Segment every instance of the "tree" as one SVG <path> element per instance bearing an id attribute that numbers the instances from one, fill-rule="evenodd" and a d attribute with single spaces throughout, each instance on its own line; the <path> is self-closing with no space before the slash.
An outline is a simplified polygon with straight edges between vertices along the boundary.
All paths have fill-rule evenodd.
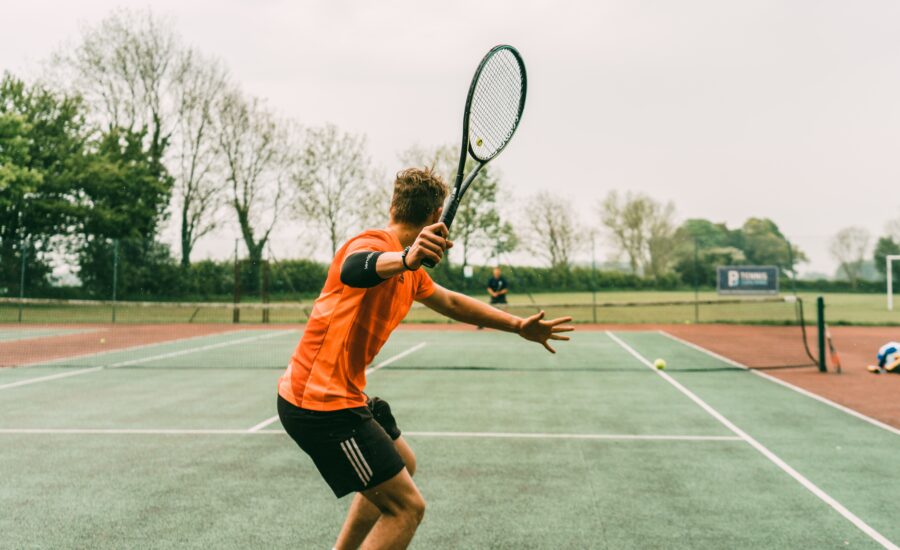
<path id="1" fill-rule="evenodd" d="M 90 161 L 85 165 L 81 188 L 82 202 L 78 249 L 80 270 L 79 275 L 84 286 L 98 296 L 107 297 L 112 285 L 115 247 L 118 247 L 119 282 L 119 295 L 137 295 L 148 291 L 157 295 L 172 291 L 165 286 L 174 282 L 163 277 L 164 268 L 170 263 L 169 249 L 156 240 L 159 227 L 164 220 L 173 180 L 166 174 L 160 175 L 153 154 L 146 145 L 147 141 L 143 132 L 133 132 L 126 129 L 114 129 L 101 136 L 92 146 Z"/>
<path id="2" fill-rule="evenodd" d="M 482 169 L 477 178 L 468 189 L 457 211 L 451 230 L 452 237 L 462 255 L 462 266 L 468 265 L 472 253 L 479 250 L 483 251 L 490 255 L 496 247 L 496 242 L 503 230 L 504 222 L 498 208 L 498 197 L 503 195 L 499 175 L 488 165 Z M 459 165 L 458 153 L 454 147 L 446 145 L 432 150 L 414 146 L 400 155 L 401 161 L 407 165 L 432 167 L 450 186 L 454 184 Z M 476 166 L 472 159 L 467 157 L 465 171 L 467 173 Z"/>
<path id="3" fill-rule="evenodd" d="M 537 194 L 530 199 L 525 209 L 527 230 L 529 234 L 530 251 L 537 256 L 548 261 L 551 267 L 567 271 L 570 267 L 572 258 L 577 248 L 579 241 L 579 232 L 575 213 L 568 201 L 549 192 L 544 191 Z"/>
<path id="4" fill-rule="evenodd" d="M 742 249 L 746 255 L 749 262 L 756 265 L 776 265 L 787 271 L 793 271 L 796 263 L 806 261 L 806 255 L 798 248 L 790 244 L 773 221 L 766 218 L 750 218 L 742 225 L 741 232 L 743 244 Z"/>
<path id="5" fill-rule="evenodd" d="M 900 243 L 896 242 L 891 236 L 884 236 L 879 238 L 873 252 L 873 256 L 874 266 L 886 281 L 887 275 L 887 270 L 886 257 L 889 255 L 900 255 Z M 893 277 L 895 281 L 900 281 L 900 262 L 895 261 L 892 266 Z"/>
<path id="6" fill-rule="evenodd" d="M 226 165 L 225 171 L 229 194 L 229 202 L 234 212 L 253 270 L 251 285 L 257 285 L 264 250 L 271 233 L 287 206 L 288 188 L 291 171 L 290 134 L 278 124 L 273 115 L 256 99 L 247 99 L 235 88 L 226 93 L 220 102 L 218 112 L 219 123 L 218 140 Z"/>
<path id="7" fill-rule="evenodd" d="M 189 266 L 191 253 L 198 240 L 214 229 L 218 222 L 215 215 L 221 205 L 223 179 L 219 173 L 219 150 L 213 127 L 215 108 L 227 86 L 227 75 L 222 65 L 183 45 L 170 20 L 157 17 L 150 11 L 136 11 L 124 9 L 115 11 L 100 23 L 85 30 L 78 44 L 55 55 L 54 66 L 60 79 L 86 99 L 98 126 L 145 135 L 145 144 L 157 173 L 161 176 L 166 172 L 174 177 L 174 205 L 180 232 L 181 265 Z"/>
<path id="8" fill-rule="evenodd" d="M 0 86 L 0 286 L 11 288 L 19 286 L 21 255 L 24 250 L 27 261 L 26 269 L 31 286 L 43 284 L 51 270 L 46 257 L 53 249 L 56 236 L 70 234 L 79 217 L 79 191 L 86 155 L 87 132 L 84 127 L 84 108 L 79 98 L 58 93 L 39 85 L 31 86 L 9 74 L 4 74 Z"/>
<path id="9" fill-rule="evenodd" d="M 179 72 L 180 42 L 170 21 L 154 16 L 151 11 L 135 11 L 123 9 L 116 11 L 95 26 L 86 28 L 78 45 L 61 51 L 54 56 L 54 64 L 59 73 L 88 102 L 101 125 L 109 129 L 117 128 L 144 134 L 151 160 L 160 175 L 164 153 L 175 125 L 174 116 L 174 103 L 168 91 L 174 88 L 174 83 Z"/>
<path id="10" fill-rule="evenodd" d="M 219 221 L 215 216 L 222 204 L 225 188 L 221 173 L 222 167 L 221 150 L 216 137 L 216 108 L 221 99 L 227 80 L 226 70 L 218 62 L 205 58 L 193 49 L 182 52 L 174 78 L 172 90 L 176 112 L 176 126 L 174 131 L 170 164 L 174 165 L 176 207 L 178 211 L 180 227 L 181 267 L 189 266 L 192 251 L 199 239 L 215 229 Z"/>
<path id="11" fill-rule="evenodd" d="M 860 277 L 863 263 L 870 240 L 870 234 L 864 227 L 853 226 L 842 229 L 832 237 L 830 244 L 830 251 L 833 257 L 839 264 L 839 269 L 850 282 L 851 286 L 855 288 Z"/>
<path id="12" fill-rule="evenodd" d="M 392 186 L 383 172 L 379 168 L 370 172 L 369 181 L 362 198 L 358 204 L 355 216 L 359 223 L 361 229 L 387 226 L 392 196 Z"/>
<path id="13" fill-rule="evenodd" d="M 627 193 L 622 199 L 617 192 L 611 191 L 598 207 L 602 224 L 606 227 L 610 236 L 620 253 L 624 253 L 628 258 L 632 273 L 637 274 L 640 267 L 645 274 L 659 277 L 667 271 L 672 261 L 675 247 L 676 227 L 674 223 L 675 209 L 671 202 L 663 204 L 644 194 Z"/>
<path id="14" fill-rule="evenodd" d="M 320 128 L 311 128 L 306 130 L 303 150 L 296 163 L 292 178 L 297 191 L 296 212 L 308 221 L 325 232 L 331 247 L 331 255 L 335 253 L 350 231 L 359 222 L 359 205 L 365 201 L 366 181 L 371 173 L 370 162 L 366 149 L 364 137 L 341 132 L 336 126 L 330 124 Z"/>
<path id="15" fill-rule="evenodd" d="M 648 233 L 647 244 L 648 260 L 645 265 L 644 273 L 657 279 L 669 272 L 676 254 L 678 243 L 675 222 L 675 207 L 671 201 L 665 204 L 655 203 L 653 207 L 653 212 L 648 222 Z"/>

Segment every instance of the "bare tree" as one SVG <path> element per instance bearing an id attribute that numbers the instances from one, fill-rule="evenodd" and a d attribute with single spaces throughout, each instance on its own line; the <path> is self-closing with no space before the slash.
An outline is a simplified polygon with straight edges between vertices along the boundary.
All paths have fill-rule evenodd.
<path id="1" fill-rule="evenodd" d="M 575 213 L 568 201 L 544 190 L 530 199 L 525 209 L 529 248 L 532 253 L 548 261 L 553 268 L 568 269 L 579 242 L 579 229 Z"/>
<path id="2" fill-rule="evenodd" d="M 647 249 L 648 257 L 644 271 L 647 275 L 657 278 L 668 272 L 677 253 L 677 227 L 675 223 L 675 205 L 671 202 L 663 204 L 653 201 L 651 205 L 651 213 L 647 224 L 648 228 Z"/>
<path id="3" fill-rule="evenodd" d="M 834 259 L 839 262 L 839 266 L 854 288 L 860 277 L 864 261 L 871 237 L 870 233 L 864 228 L 856 226 L 852 226 L 839 230 L 832 238 L 830 244 L 830 251 Z"/>
<path id="4" fill-rule="evenodd" d="M 487 166 L 481 170 L 476 181 L 471 185 L 457 211 L 452 227 L 452 238 L 460 247 L 463 266 L 467 265 L 471 254 L 477 250 L 484 250 L 490 255 L 497 246 L 496 240 L 505 227 L 498 208 L 497 200 L 502 191 L 498 173 Z M 449 185 L 453 185 L 458 168 L 458 152 L 454 147 L 445 145 L 432 150 L 416 147 L 412 147 L 400 155 L 401 162 L 407 165 L 432 167 Z M 474 168 L 474 161 L 467 159 L 466 172 Z"/>
<path id="5" fill-rule="evenodd" d="M 148 130 L 148 149 L 155 161 L 160 164 L 174 124 L 171 97 L 167 94 L 178 72 L 180 42 L 169 20 L 154 16 L 151 11 L 117 10 L 95 26 L 86 28 L 77 46 L 58 52 L 54 57 L 54 64 L 60 75 L 66 75 L 70 85 L 83 96 L 92 107 L 102 126 L 124 128 L 131 131 Z"/>
<path id="6" fill-rule="evenodd" d="M 258 99 L 247 99 L 236 88 L 226 92 L 219 104 L 218 114 L 219 122 L 218 140 L 225 163 L 225 172 L 229 195 L 229 202 L 234 211 L 251 263 L 255 266 L 260 267 L 264 249 L 272 231 L 286 207 L 292 159 L 290 155 L 290 135 L 284 126 L 280 126 L 273 115 L 261 105 Z"/>
<path id="7" fill-rule="evenodd" d="M 172 91 L 175 101 L 177 125 L 174 132 L 171 163 L 176 170 L 170 170 L 175 178 L 175 199 L 180 219 L 181 266 L 188 267 L 191 253 L 198 240 L 216 228 L 218 223 L 216 214 L 223 202 L 225 182 L 222 176 L 222 151 L 217 135 L 216 120 L 217 108 L 222 99 L 227 80 L 227 73 L 220 63 L 205 58 L 194 50 L 186 50 L 181 56 Z"/>
<path id="8" fill-rule="evenodd" d="M 622 202 L 617 191 L 611 191 L 601 203 L 598 208 L 602 223 L 608 230 L 613 242 L 618 248 L 620 253 L 627 255 L 632 273 L 637 274 L 640 266 L 644 263 L 647 236 L 645 232 L 645 221 L 647 217 L 647 204 L 641 200 L 636 200 L 630 192 Z"/>
<path id="9" fill-rule="evenodd" d="M 203 57 L 195 50 L 184 47 L 169 19 L 157 17 L 150 11 L 119 9 L 93 27 L 86 28 L 75 47 L 62 50 L 54 56 L 53 64 L 60 79 L 81 94 L 92 108 L 92 116 L 101 127 L 147 131 L 147 147 L 160 172 L 165 169 L 174 178 L 173 211 L 177 214 L 180 232 L 181 265 L 189 266 L 191 253 L 198 240 L 216 227 L 214 215 L 221 203 L 223 179 L 217 174 L 219 150 L 213 125 L 215 108 L 225 88 L 226 72 L 220 63 Z"/>
<path id="10" fill-rule="evenodd" d="M 360 228 L 364 229 L 387 226 L 392 196 L 392 183 L 381 168 L 370 170 L 369 182 L 361 200 L 358 204 L 356 215 Z"/>
<path id="11" fill-rule="evenodd" d="M 341 132 L 335 125 L 330 124 L 320 128 L 307 129 L 304 148 L 298 159 L 292 178 L 297 192 L 296 210 L 309 222 L 325 231 L 330 244 L 332 256 L 351 230 L 359 221 L 359 205 L 363 202 L 366 192 L 366 181 L 370 173 L 370 161 L 367 154 L 364 137 Z"/>
<path id="12" fill-rule="evenodd" d="M 643 194 L 627 193 L 624 198 L 613 190 L 599 205 L 598 210 L 602 222 L 619 251 L 627 256 L 632 273 L 637 274 L 641 267 L 645 274 L 657 277 L 661 275 L 667 270 L 673 259 L 676 228 L 674 223 L 675 211 L 673 203 L 661 203 Z"/>

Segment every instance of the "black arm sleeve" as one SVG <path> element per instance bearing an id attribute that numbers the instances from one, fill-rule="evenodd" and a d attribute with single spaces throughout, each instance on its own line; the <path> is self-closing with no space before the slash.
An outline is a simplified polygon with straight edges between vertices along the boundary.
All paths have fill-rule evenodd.
<path id="1" fill-rule="evenodd" d="M 369 288 L 377 285 L 384 281 L 377 273 L 376 268 L 377 259 L 383 253 L 379 251 L 362 251 L 352 254 L 345 258 L 342 266 L 340 278 L 341 282 L 348 286 L 356 288 Z"/>

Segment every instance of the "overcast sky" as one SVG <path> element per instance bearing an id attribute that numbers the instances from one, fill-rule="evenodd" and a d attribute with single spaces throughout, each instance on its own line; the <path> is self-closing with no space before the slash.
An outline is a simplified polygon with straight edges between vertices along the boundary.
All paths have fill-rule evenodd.
<path id="1" fill-rule="evenodd" d="M 512 43 L 522 52 L 529 74 L 528 100 L 522 125 L 511 145 L 496 161 L 507 186 L 520 196 L 551 188 L 575 202 L 585 223 L 595 223 L 594 204 L 610 190 L 634 190 L 676 203 L 679 218 L 702 217 L 736 226 L 752 215 L 771 217 L 812 259 L 802 271 L 835 271 L 827 250 L 827 239 L 843 226 L 862 225 L 878 236 L 888 220 L 900 216 L 900 3 L 893 1 L 698 1 L 500 2 L 204 0 L 158 0 L 148 4 L 94 0 L 74 2 L 33 0 L 4 6 L 4 31 L 0 36 L 0 68 L 30 77 L 62 42 L 76 38 L 81 24 L 95 24 L 116 6 L 151 7 L 156 14 L 170 16 L 187 42 L 223 60 L 248 92 L 267 99 L 277 111 L 310 126 L 332 121 L 346 130 L 367 134 L 373 159 L 391 174 L 399 168 L 396 154 L 415 143 L 428 146 L 457 142 L 465 93 L 476 63 L 495 43 Z M 201 244 L 200 255 L 223 255 L 233 246 L 233 234 L 225 230 Z M 282 251 L 297 239 L 284 233 L 277 240 Z"/>

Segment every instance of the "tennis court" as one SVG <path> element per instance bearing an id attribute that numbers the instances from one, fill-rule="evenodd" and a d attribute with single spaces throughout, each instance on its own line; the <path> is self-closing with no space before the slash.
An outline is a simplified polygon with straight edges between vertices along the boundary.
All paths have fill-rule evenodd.
<path id="1" fill-rule="evenodd" d="M 371 367 L 368 392 L 389 400 L 418 458 L 417 482 L 430 506 L 412 546 L 418 548 L 895 548 L 900 536 L 895 509 L 900 486 L 896 471 L 900 432 L 805 395 L 757 371 L 749 371 L 661 331 L 580 331 L 553 356 L 510 335 L 488 332 L 402 329 L 395 334 Z M 329 548 L 345 515 L 348 499 L 335 500 L 307 457 L 296 448 L 274 419 L 275 383 L 300 334 L 294 327 L 268 326 L 184 338 L 25 367 L 0 369 L 0 468 L 5 474 L 0 489 L 0 530 L 7 548 L 93 547 Z M 665 372 L 649 366 L 657 356 L 668 360 Z"/>

